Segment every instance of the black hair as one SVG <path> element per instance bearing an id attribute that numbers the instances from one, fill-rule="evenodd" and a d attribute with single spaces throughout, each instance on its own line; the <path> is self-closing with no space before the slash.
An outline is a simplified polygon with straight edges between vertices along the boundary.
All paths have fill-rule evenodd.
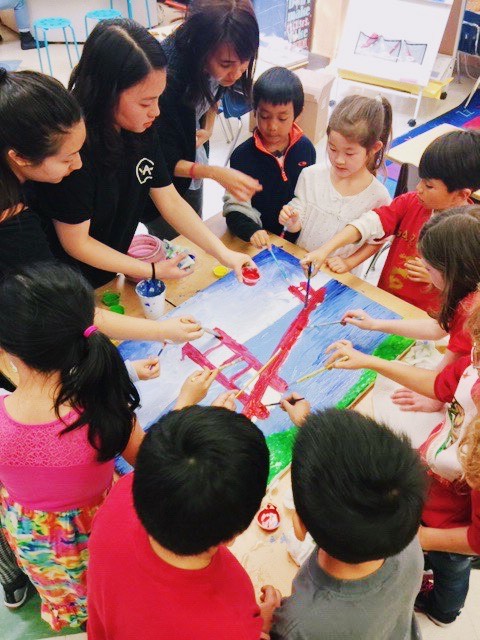
<path id="1" fill-rule="evenodd" d="M 114 168 L 122 157 L 125 138 L 115 129 L 114 116 L 121 92 L 139 83 L 153 70 L 165 69 L 167 61 L 161 45 L 144 27 L 132 20 L 120 18 L 98 22 L 86 41 L 80 61 L 73 71 L 69 83 L 69 87 L 82 106 L 85 116 L 88 134 L 88 142 L 100 148 L 99 160 L 106 167 Z M 132 138 L 140 134 L 129 134 Z"/>
<path id="2" fill-rule="evenodd" d="M 457 190 L 466 189 L 477 190 L 480 186 L 480 131 L 468 130 L 460 130 L 447 133 L 434 140 L 425 150 L 420 160 L 419 167 L 419 178 L 426 180 L 438 179 L 443 182 L 450 193 Z"/>
<path id="3" fill-rule="evenodd" d="M 34 164 L 39 164 L 48 157 L 56 154 L 62 143 L 62 136 L 81 120 L 82 116 L 79 105 L 58 80 L 40 73 L 29 71 L 10 72 L 0 66 L 0 216 L 6 212 L 7 216 L 15 212 L 23 197 L 20 183 L 10 167 L 7 154 L 12 150 Z"/>
<path id="4" fill-rule="evenodd" d="M 110 460 L 124 450 L 127 444 L 134 424 L 135 410 L 139 404 L 139 395 L 128 374 L 120 354 L 108 338 L 98 330 L 86 338 L 82 332 L 94 323 L 94 291 L 85 279 L 76 271 L 67 266 L 46 262 L 25 268 L 0 280 L 0 307 L 2 314 L 0 325 L 0 347 L 10 354 L 19 358 L 29 367 L 44 374 L 60 373 L 60 382 L 54 406 L 58 418 L 61 405 L 69 404 L 80 414 L 77 420 L 63 430 L 63 434 L 88 424 L 88 441 L 98 452 L 98 461 Z"/>
<path id="5" fill-rule="evenodd" d="M 190 5 L 186 20 L 173 34 L 174 43 L 179 55 L 181 68 L 187 73 L 186 79 L 185 102 L 196 108 L 204 99 L 212 106 L 216 99 L 212 93 L 209 77 L 205 70 L 208 59 L 222 43 L 231 44 L 241 62 L 249 61 L 248 67 L 239 82 L 244 95 L 249 99 L 253 82 L 254 67 L 259 45 L 259 28 L 251 0 L 194 0 Z"/>
<path id="6" fill-rule="evenodd" d="M 295 120 L 301 113 L 304 106 L 304 93 L 302 84 L 298 76 L 290 70 L 284 67 L 272 67 L 260 75 L 253 85 L 253 109 L 256 111 L 261 100 L 272 105 L 284 105 L 291 102 L 293 106 Z"/>
<path id="7" fill-rule="evenodd" d="M 419 237 L 418 248 L 422 258 L 434 268 L 441 272 L 445 283 L 441 295 L 441 309 L 435 317 L 443 329 L 448 332 L 456 310 L 462 299 L 476 290 L 480 282 L 480 205 L 467 205 L 439 212 L 433 215 L 422 228 Z"/>
<path id="8" fill-rule="evenodd" d="M 178 555 L 197 555 L 206 551 L 211 547 L 227 541 L 247 528 L 259 507 L 265 493 L 269 466 L 269 454 L 263 433 L 247 418 L 223 408 L 198 406 L 192 406 L 165 415 L 149 430 L 140 448 L 137 458 L 133 484 L 134 505 L 139 518 L 149 535 L 163 547 Z"/>
<path id="9" fill-rule="evenodd" d="M 292 466 L 292 486 L 296 511 L 318 546 L 338 560 L 353 564 L 382 559 L 399 553 L 410 543 L 418 529 L 424 501 L 426 484 L 426 473 L 418 455 L 412 448 L 408 437 L 394 434 L 391 430 L 369 418 L 352 411 L 330 409 L 309 415 L 299 432 L 294 446 Z"/>
<path id="10" fill-rule="evenodd" d="M 358 143 L 368 151 L 367 168 L 375 176 L 380 168 L 385 169 L 385 158 L 392 135 L 393 112 L 390 102 L 384 97 L 371 98 L 359 95 L 349 95 L 342 100 L 335 107 L 330 117 L 327 129 L 327 137 L 332 130 L 338 132 L 348 140 Z M 370 151 L 377 141 L 382 141 L 382 147 L 374 154 Z"/>

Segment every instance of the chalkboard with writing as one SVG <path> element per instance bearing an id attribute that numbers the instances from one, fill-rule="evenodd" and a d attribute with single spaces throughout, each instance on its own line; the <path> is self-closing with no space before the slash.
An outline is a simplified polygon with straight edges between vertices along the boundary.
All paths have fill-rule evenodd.
<path id="1" fill-rule="evenodd" d="M 268 35 L 274 35 L 279 37 L 288 39 L 289 42 L 303 49 L 308 49 L 310 42 L 311 29 L 313 18 L 314 4 L 315 0 L 254 0 L 255 10 L 259 24 L 261 33 Z"/>

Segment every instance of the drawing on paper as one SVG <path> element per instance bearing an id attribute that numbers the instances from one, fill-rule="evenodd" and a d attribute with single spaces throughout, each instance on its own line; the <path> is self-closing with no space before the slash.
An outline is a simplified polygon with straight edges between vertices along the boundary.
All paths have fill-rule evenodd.
<path id="1" fill-rule="evenodd" d="M 290 282 L 289 287 L 268 250 L 254 257 L 262 276 L 255 288 L 240 285 L 232 273 L 191 298 L 172 312 L 171 316 L 191 314 L 205 326 L 213 327 L 223 340 L 206 334 L 200 340 L 182 345 L 168 345 L 161 356 L 161 378 L 137 383 L 141 398 L 141 406 L 137 413 L 141 426 L 146 429 L 165 412 L 173 407 L 183 381 L 202 365 L 213 368 L 232 363 L 220 372 L 204 403 L 208 404 L 225 389 L 239 390 L 263 368 L 260 374 L 238 397 L 237 408 L 257 423 L 267 437 L 271 453 L 271 470 L 274 475 L 289 463 L 294 434 L 289 417 L 278 407 L 266 407 L 270 403 L 276 402 L 288 391 L 298 391 L 310 400 L 312 407 L 348 406 L 370 386 L 375 376 L 373 372 L 333 370 L 298 385 L 294 384 L 301 376 L 322 366 L 326 359 L 325 348 L 339 338 L 352 340 L 356 348 L 390 359 L 395 358 L 409 346 L 411 341 L 394 336 L 362 331 L 355 327 L 337 325 L 318 327 L 312 325 L 339 319 L 348 308 L 363 308 L 375 318 L 399 318 L 397 314 L 321 273 L 312 278 L 308 303 L 305 307 L 305 277 L 297 259 L 275 246 L 274 252 Z M 121 344 L 119 350 L 124 359 L 144 358 L 158 351 L 160 343 L 127 341 Z M 264 368 L 275 353 L 275 358 Z"/>
<path id="2" fill-rule="evenodd" d="M 410 42 L 403 39 L 390 39 L 376 33 L 369 35 L 360 30 L 354 54 L 373 57 L 395 62 L 407 62 L 422 65 L 427 48 L 427 44 Z"/>

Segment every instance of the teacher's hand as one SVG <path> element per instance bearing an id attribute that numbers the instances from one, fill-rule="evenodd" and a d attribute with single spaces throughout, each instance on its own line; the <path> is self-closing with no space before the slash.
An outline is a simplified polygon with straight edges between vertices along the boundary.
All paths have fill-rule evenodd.
<path id="1" fill-rule="evenodd" d="M 235 169 L 224 167 L 212 167 L 212 175 L 213 179 L 223 186 L 234 198 L 241 202 L 249 201 L 255 194 L 263 189 L 262 185 L 255 179 Z"/>
<path id="2" fill-rule="evenodd" d="M 157 278 L 162 280 L 175 279 L 180 279 L 188 276 L 192 274 L 194 270 L 193 268 L 179 269 L 178 264 L 188 256 L 185 252 L 175 257 L 155 263 L 155 274 Z M 150 270 L 150 265 L 148 265 L 148 269 Z"/>

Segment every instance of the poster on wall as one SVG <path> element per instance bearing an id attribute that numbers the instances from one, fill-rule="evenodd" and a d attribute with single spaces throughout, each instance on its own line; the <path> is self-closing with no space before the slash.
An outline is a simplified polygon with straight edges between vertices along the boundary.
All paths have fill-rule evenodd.
<path id="1" fill-rule="evenodd" d="M 292 45 L 300 49 L 308 50 L 310 43 L 313 21 L 313 16 L 315 0 L 254 0 L 254 6 L 260 29 L 262 36 L 272 36 L 286 40 Z"/>
<path id="2" fill-rule="evenodd" d="M 451 9 L 452 0 L 350 0 L 341 39 L 336 63 L 339 69 L 385 79 L 391 81 L 426 86 L 429 82 Z"/>

